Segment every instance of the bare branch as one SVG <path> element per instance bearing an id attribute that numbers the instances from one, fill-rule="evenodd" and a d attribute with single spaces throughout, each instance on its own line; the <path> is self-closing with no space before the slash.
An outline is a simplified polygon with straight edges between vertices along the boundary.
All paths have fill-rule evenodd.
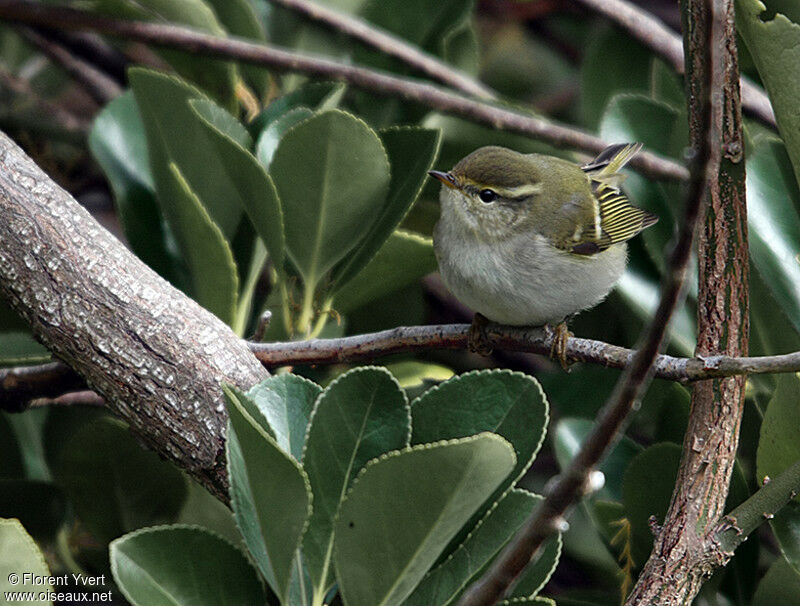
<path id="1" fill-rule="evenodd" d="M 657 18 L 640 7 L 625 0 L 574 0 L 579 3 L 602 15 L 623 28 L 635 38 L 664 58 L 678 74 L 685 74 L 683 45 L 681 38 Z M 774 128 L 777 124 L 769 98 L 764 90 L 745 78 L 741 77 L 742 108 L 748 113 Z"/>
<path id="2" fill-rule="evenodd" d="M 387 55 L 400 60 L 409 66 L 440 82 L 468 95 L 486 99 L 495 99 L 498 95 L 489 88 L 465 73 L 410 44 L 403 39 L 393 35 L 363 20 L 332 10 L 321 4 L 303 0 L 269 0 L 274 4 L 281 6 L 343 33 Z"/>
<path id="3" fill-rule="evenodd" d="M 749 333 L 747 212 L 745 201 L 745 170 L 733 0 L 688 0 L 682 0 L 682 6 L 687 34 L 687 73 L 691 141 L 708 137 L 706 125 L 697 119 L 700 98 L 712 94 L 712 169 L 708 174 L 708 205 L 698 247 L 698 356 L 747 354 Z M 717 525 L 723 514 L 736 456 L 745 395 L 745 376 L 697 382 L 693 387 L 689 419 L 682 450 L 681 461 L 671 502 L 664 524 L 654 543 L 653 550 L 628 601 L 629 605 L 690 603 L 713 570 L 726 564 L 730 554 L 720 550 L 716 539 Z M 710 67 L 704 58 L 710 48 L 714 57 Z M 678 575 L 684 580 L 678 585 L 670 581 Z"/>
<path id="4" fill-rule="evenodd" d="M 121 94 L 122 88 L 115 81 L 86 61 L 74 55 L 62 44 L 30 28 L 23 27 L 18 29 L 18 33 L 27 41 L 38 49 L 58 65 L 94 99 L 101 107 Z"/>
<path id="5" fill-rule="evenodd" d="M 322 78 L 340 80 L 371 92 L 416 102 L 436 110 L 459 116 L 500 129 L 516 132 L 560 146 L 598 153 L 608 145 L 606 141 L 579 130 L 471 99 L 429 84 L 372 70 L 233 38 L 227 39 L 199 33 L 189 29 L 165 24 L 113 19 L 74 9 L 16 0 L 0 0 L 0 20 L 60 29 L 90 30 L 131 40 L 260 65 L 281 71 L 297 71 Z M 653 178 L 681 180 L 688 178 L 686 167 L 650 152 L 641 152 L 634 158 L 633 164 Z"/>

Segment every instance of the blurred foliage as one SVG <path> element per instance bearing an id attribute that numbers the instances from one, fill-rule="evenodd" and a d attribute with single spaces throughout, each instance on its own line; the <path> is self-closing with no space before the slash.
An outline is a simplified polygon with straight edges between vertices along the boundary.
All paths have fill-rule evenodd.
<path id="1" fill-rule="evenodd" d="M 147 605 L 205 594 L 214 605 L 235 586 L 240 603 L 318 604 L 334 586 L 346 604 L 448 604 L 478 576 L 536 503 L 545 483 L 573 458 L 619 375 L 596 365 L 575 365 L 568 374 L 531 355 L 511 362 L 537 378 L 497 371 L 458 375 L 480 364 L 502 364 L 500 355 L 483 362 L 462 353 L 429 352 L 386 359 L 388 369 L 297 368 L 245 393 L 229 393 L 233 513 L 135 441 L 125 426 L 98 409 L 53 407 L 0 417 L 0 545 L 18 545 L 19 562 L 7 561 L 0 547 L 0 569 L 114 572 L 119 599 Z M 585 156 L 369 91 L 183 52 L 159 50 L 108 40 L 132 60 L 124 94 L 100 108 L 64 72 L 25 43 L 12 28 L 0 25 L 0 125 L 81 201 L 113 199 L 114 212 L 95 212 L 157 273 L 222 318 L 241 336 L 251 335 L 265 309 L 273 312 L 265 341 L 348 335 L 405 325 L 466 319 L 423 277 L 436 270 L 431 237 L 438 214 L 438 185 L 426 177 L 429 169 L 446 169 L 480 145 L 494 144 L 581 161 Z M 688 136 L 683 81 L 667 64 L 623 32 L 587 13 L 535 3 L 381 0 L 316 0 L 389 31 L 499 91 L 501 105 L 566 122 L 612 142 L 641 141 L 652 152 L 683 162 Z M 741 62 L 748 75 L 764 84 L 777 114 L 778 132 L 745 119 L 751 274 L 751 355 L 800 351 L 800 144 L 796 103 L 800 73 L 800 16 L 794 2 L 736 0 Z M 601 466 L 606 485 L 573 512 L 568 532 L 550 543 L 516 589 L 520 603 L 548 603 L 539 591 L 563 605 L 617 604 L 652 548 L 651 517 L 661 524 L 671 494 L 689 410 L 688 388 L 656 380 L 624 435 Z M 182 24 L 219 36 L 238 36 L 422 79 L 406 65 L 263 0 L 92 0 L 69 3 L 112 16 Z M 660 222 L 631 243 L 628 271 L 608 299 L 572 322 L 576 334 L 631 347 L 656 305 L 668 247 L 682 213 L 684 188 L 678 183 L 652 181 L 629 169 L 624 187 L 634 203 L 660 216 Z M 707 585 L 697 603 L 795 605 L 800 578 L 800 505 L 794 501 L 771 520 L 769 541 L 752 537 Z M 797 458 L 800 378 L 757 376 L 749 379 L 742 445 L 728 503 L 728 510 Z M 13 311 L 0 301 L 0 366 L 34 364 L 50 359 Z M 697 284 L 694 280 L 669 332 L 669 353 L 693 355 Z M 468 461 L 490 458 L 480 485 L 458 485 Z M 392 563 L 380 559 L 388 544 L 397 550 Z M 137 569 L 163 571 L 144 582 Z M 353 425 L 375 430 L 353 435 Z"/>

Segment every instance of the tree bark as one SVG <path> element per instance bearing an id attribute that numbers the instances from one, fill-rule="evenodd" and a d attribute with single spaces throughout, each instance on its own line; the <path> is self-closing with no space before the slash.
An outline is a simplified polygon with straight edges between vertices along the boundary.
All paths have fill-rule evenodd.
<path id="1" fill-rule="evenodd" d="M 246 389 L 268 375 L 244 343 L 221 321 L 163 280 L 106 231 L 70 196 L 37 167 L 7 136 L 0 132 L 0 293 L 30 324 L 36 337 L 106 399 L 111 410 L 124 419 L 143 442 L 191 474 L 221 499 L 228 500 L 224 455 L 226 415 L 221 388 L 222 381 Z"/>
<path id="2" fill-rule="evenodd" d="M 693 109 L 710 93 L 712 106 L 712 156 L 715 168 L 708 176 L 708 205 L 698 247 L 699 278 L 697 355 L 747 355 L 749 330 L 748 311 L 748 256 L 744 161 L 739 83 L 733 4 L 731 0 L 716 0 L 711 15 L 704 0 L 683 0 L 684 26 L 688 34 L 687 60 L 689 116 L 698 115 Z M 668 605 L 689 604 L 698 592 L 703 581 L 717 568 L 725 564 L 731 555 L 720 550 L 713 533 L 723 513 L 736 453 L 744 400 L 745 376 L 696 382 L 694 386 L 689 419 L 676 486 L 663 528 L 656 538 L 653 551 L 627 604 Z M 704 28 L 713 27 L 711 91 L 701 90 L 707 81 L 700 61 Z M 697 125 L 690 118 L 690 131 L 693 141 L 698 135 Z"/>

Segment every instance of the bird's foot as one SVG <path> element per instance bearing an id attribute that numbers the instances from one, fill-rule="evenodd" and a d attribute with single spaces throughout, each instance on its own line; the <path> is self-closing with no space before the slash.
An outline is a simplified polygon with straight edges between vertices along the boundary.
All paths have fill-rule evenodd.
<path id="1" fill-rule="evenodd" d="M 468 335 L 468 348 L 471 352 L 479 354 L 483 356 L 487 356 L 491 354 L 493 349 L 490 342 L 486 331 L 489 321 L 486 317 L 479 313 L 475 313 Z"/>
<path id="2" fill-rule="evenodd" d="M 550 358 L 558 360 L 564 370 L 569 370 L 569 363 L 566 356 L 568 339 L 574 336 L 567 328 L 566 322 L 560 322 L 554 329 L 548 324 L 545 325 L 545 329 L 551 338 Z"/>

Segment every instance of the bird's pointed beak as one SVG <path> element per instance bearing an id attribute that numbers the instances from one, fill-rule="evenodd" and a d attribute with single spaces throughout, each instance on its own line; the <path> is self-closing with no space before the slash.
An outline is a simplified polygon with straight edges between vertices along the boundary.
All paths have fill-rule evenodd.
<path id="1" fill-rule="evenodd" d="M 431 176 L 442 182 L 446 186 L 454 189 L 458 189 L 458 184 L 455 177 L 451 173 L 432 170 L 427 172 Z"/>

